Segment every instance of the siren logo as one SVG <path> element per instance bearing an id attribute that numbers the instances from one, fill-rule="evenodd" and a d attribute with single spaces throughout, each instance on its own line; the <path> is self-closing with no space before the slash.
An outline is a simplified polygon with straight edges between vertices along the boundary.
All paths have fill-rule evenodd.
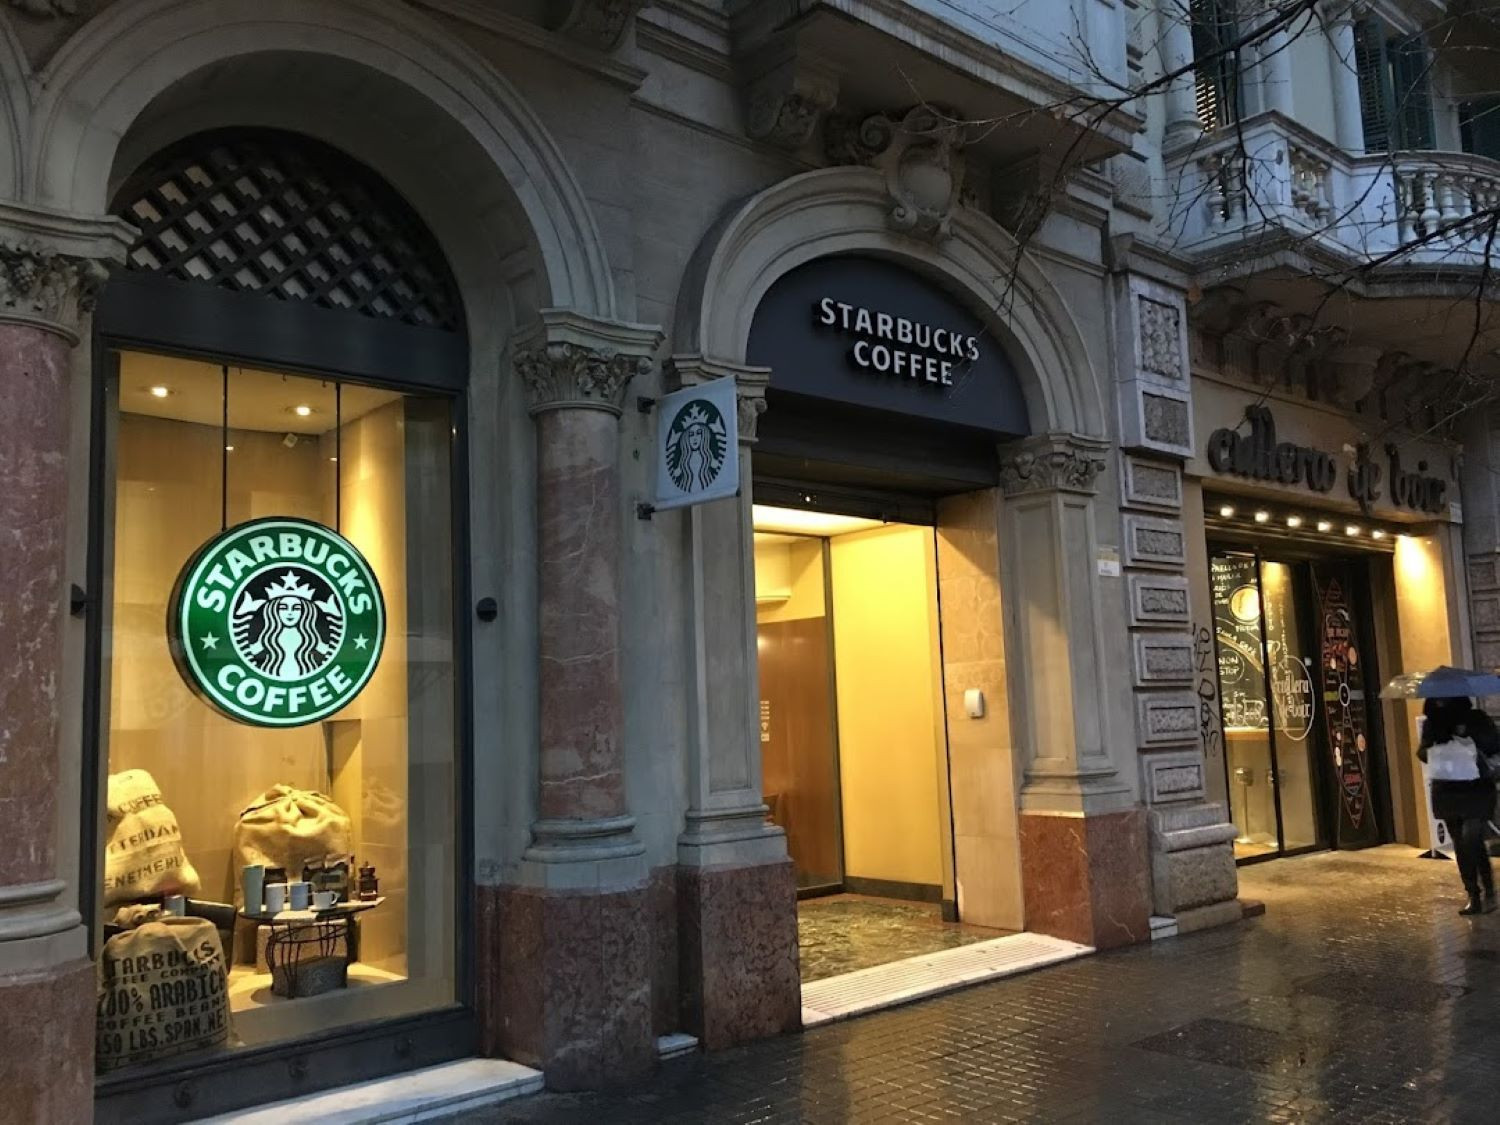
<path id="1" fill-rule="evenodd" d="M 297 518 L 256 519 L 225 531 L 202 547 L 180 574 L 170 603 L 169 640 L 179 670 L 191 688 L 226 716 L 247 723 L 283 728 L 321 721 L 346 706 L 367 685 L 382 653 L 385 627 L 383 598 L 372 568 L 350 542 L 326 527 Z"/>
<path id="2" fill-rule="evenodd" d="M 674 417 L 670 426 L 667 447 L 667 469 L 673 484 L 684 493 L 697 493 L 707 490 L 719 476 L 724 467 L 729 447 L 727 427 L 721 413 L 715 404 L 705 399 L 693 399 L 684 404 Z"/>

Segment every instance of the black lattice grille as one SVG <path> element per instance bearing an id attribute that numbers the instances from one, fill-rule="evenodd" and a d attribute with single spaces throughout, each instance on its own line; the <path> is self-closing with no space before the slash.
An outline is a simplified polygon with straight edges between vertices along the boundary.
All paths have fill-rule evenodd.
<path id="1" fill-rule="evenodd" d="M 165 151 L 134 176 L 121 191 L 114 211 L 143 232 L 128 256 L 129 268 L 273 297 L 446 330 L 457 330 L 463 322 L 454 284 L 438 245 L 407 204 L 365 167 L 322 144 L 292 134 L 258 130 L 233 130 L 197 135 Z"/>

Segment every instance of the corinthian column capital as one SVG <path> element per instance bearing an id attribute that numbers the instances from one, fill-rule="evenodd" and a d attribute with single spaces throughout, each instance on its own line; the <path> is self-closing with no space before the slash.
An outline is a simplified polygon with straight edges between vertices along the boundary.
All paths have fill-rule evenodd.
<path id="1" fill-rule="evenodd" d="M 771 369 L 715 360 L 696 354 L 673 355 L 668 362 L 670 377 L 680 387 L 695 386 L 732 376 L 736 381 L 738 436 L 741 445 L 754 445 L 757 439 L 758 421 L 767 408 L 766 392 L 771 376 Z"/>
<path id="2" fill-rule="evenodd" d="M 134 233 L 127 223 L 114 218 L 83 218 L 0 203 L 0 322 L 21 323 L 53 332 L 76 345 L 80 336 L 82 321 L 88 316 L 111 267 L 123 262 Z"/>
<path id="3" fill-rule="evenodd" d="M 1006 495 L 1049 491 L 1094 492 L 1096 479 L 1106 466 L 1104 455 L 1110 448 L 1108 441 L 1072 434 L 1041 434 L 1001 447 L 1000 485 Z"/>
<path id="4" fill-rule="evenodd" d="M 515 368 L 527 388 L 532 415 L 556 409 L 593 409 L 619 415 L 628 385 L 636 376 L 648 373 L 663 334 L 655 327 L 594 319 L 566 310 L 542 310 L 539 321 L 518 338 L 515 349 Z"/>

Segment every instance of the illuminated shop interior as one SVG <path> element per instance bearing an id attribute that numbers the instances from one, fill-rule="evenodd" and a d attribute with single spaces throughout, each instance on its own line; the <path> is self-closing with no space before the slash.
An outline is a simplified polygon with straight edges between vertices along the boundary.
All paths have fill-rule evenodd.
<path id="1" fill-rule="evenodd" d="M 454 996 L 454 672 L 449 400 L 268 371 L 129 352 L 120 354 L 113 417 L 113 543 L 103 673 L 108 689 L 100 726 L 108 775 L 147 770 L 180 828 L 181 848 L 198 877 L 186 893 L 188 912 L 215 919 L 228 963 L 233 1043 L 254 1045 L 341 1024 L 393 1016 L 451 1002 Z M 223 529 L 262 516 L 296 516 L 335 528 L 363 554 L 383 589 L 386 617 L 385 650 L 369 684 L 343 709 L 324 721 L 284 730 L 233 721 L 195 694 L 174 665 L 165 624 L 174 583 L 194 553 Z M 327 953 L 348 963 L 340 985 L 298 998 L 277 994 L 267 962 L 267 928 L 245 917 L 236 827 L 242 813 L 277 785 L 322 795 L 348 818 L 347 838 L 335 833 L 348 866 L 345 897 L 355 894 L 359 868 L 373 868 L 380 898 Z M 101 888 L 99 915 L 106 938 L 115 915 L 141 898 L 117 887 Z"/>
<path id="2" fill-rule="evenodd" d="M 1405 837 L 1415 844 L 1417 770 L 1412 753 L 1415 707 L 1378 700 L 1379 684 L 1397 669 L 1434 666 L 1450 659 L 1446 585 L 1437 533 L 1428 525 L 1406 524 L 1252 497 L 1209 495 L 1205 505 L 1223 759 L 1237 858 L 1246 861 L 1316 849 L 1361 847 Z"/>

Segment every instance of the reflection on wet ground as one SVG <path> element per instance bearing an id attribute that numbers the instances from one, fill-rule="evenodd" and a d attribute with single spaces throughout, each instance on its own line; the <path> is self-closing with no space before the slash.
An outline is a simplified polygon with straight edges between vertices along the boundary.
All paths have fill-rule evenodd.
<path id="1" fill-rule="evenodd" d="M 897 960 L 1005 936 L 1006 931 L 943 922 L 940 905 L 845 894 L 800 901 L 799 905 L 799 938 L 802 980 L 813 981 Z"/>
<path id="2" fill-rule="evenodd" d="M 1149 1122 L 1155 1125 L 1219 1122 L 1494 1122 L 1500 1067 L 1500 914 L 1465 920 L 1455 913 L 1463 899 L 1452 863 L 1417 860 L 1413 848 L 1281 859 L 1241 870 L 1241 895 L 1266 903 L 1266 915 L 1234 925 L 1125 949 L 814 1030 L 667 1064 L 648 1086 L 610 1095 L 543 1095 L 468 1116 L 471 1125 L 507 1122 L 679 1125 L 713 1122 Z"/>

